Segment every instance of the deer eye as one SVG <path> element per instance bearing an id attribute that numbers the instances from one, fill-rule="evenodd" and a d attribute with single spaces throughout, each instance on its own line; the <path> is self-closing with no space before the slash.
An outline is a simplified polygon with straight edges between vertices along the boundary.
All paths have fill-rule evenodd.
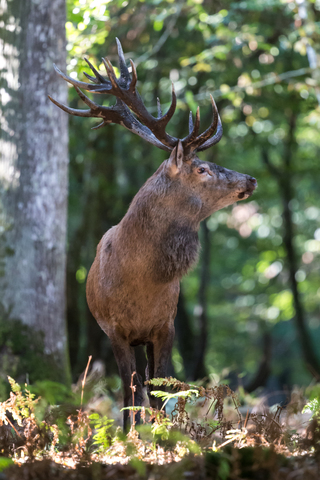
<path id="1" fill-rule="evenodd" d="M 200 174 L 202 174 L 206 172 L 206 168 L 202 167 L 201 167 L 197 169 L 197 172 Z"/>

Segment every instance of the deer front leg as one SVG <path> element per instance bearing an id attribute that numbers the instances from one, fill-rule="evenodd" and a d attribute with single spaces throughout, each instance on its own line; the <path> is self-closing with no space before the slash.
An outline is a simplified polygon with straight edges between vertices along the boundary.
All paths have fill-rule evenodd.
<path id="1" fill-rule="evenodd" d="M 133 406 L 132 397 L 133 399 L 133 393 L 131 387 L 131 381 L 132 375 L 136 370 L 136 364 L 134 350 L 127 341 L 121 338 L 113 337 L 111 341 L 113 351 L 118 367 L 123 387 L 124 403 L 124 407 Z M 136 391 L 134 393 L 134 406 L 141 406 L 143 397 L 142 390 L 142 384 L 139 375 L 135 374 L 133 378 L 133 383 L 136 387 Z M 124 410 L 123 415 L 123 427 L 124 431 L 129 431 L 129 424 L 130 410 Z M 140 423 L 140 412 L 138 412 L 135 417 L 136 423 Z"/>
<path id="2" fill-rule="evenodd" d="M 166 376 L 167 370 L 167 365 L 171 354 L 173 343 L 175 330 L 173 325 L 171 325 L 167 328 L 159 331 L 153 342 L 147 343 L 147 353 L 148 365 L 146 375 L 148 380 L 155 378 L 162 378 Z M 154 390 L 164 390 L 164 387 L 153 387 L 152 385 L 148 385 L 148 394 L 151 408 L 161 409 L 163 402 L 160 398 L 155 397 L 150 393 Z"/>

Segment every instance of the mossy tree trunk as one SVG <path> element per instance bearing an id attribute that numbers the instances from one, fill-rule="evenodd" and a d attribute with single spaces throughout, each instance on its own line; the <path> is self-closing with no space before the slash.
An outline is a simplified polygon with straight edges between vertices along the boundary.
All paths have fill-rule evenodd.
<path id="1" fill-rule="evenodd" d="M 10 313 L 10 318 L 20 319 L 24 323 L 44 334 L 45 352 L 54 356 L 57 368 L 63 372 L 60 380 L 69 381 L 69 364 L 67 350 L 65 284 L 67 193 L 68 171 L 68 141 L 67 116 L 47 99 L 48 93 L 64 104 L 67 100 L 67 85 L 59 80 L 53 69 L 53 62 L 65 70 L 65 0 L 0 0 L 0 69 L 1 77 L 0 196 L 1 269 L 0 284 L 0 301 L 2 309 Z"/>

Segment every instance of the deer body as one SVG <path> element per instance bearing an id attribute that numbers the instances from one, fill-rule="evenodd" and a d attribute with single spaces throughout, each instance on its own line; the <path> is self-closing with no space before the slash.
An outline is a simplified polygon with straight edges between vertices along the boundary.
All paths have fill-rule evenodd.
<path id="1" fill-rule="evenodd" d="M 97 254 L 88 276 L 87 285 L 87 297 L 89 308 L 101 327 L 110 338 L 125 388 L 125 405 L 129 405 L 131 400 L 130 379 L 135 367 L 135 361 L 132 347 L 140 344 L 147 345 L 149 378 L 165 376 L 168 359 L 171 351 L 174 335 L 174 324 L 179 292 L 179 281 L 197 260 L 199 248 L 198 232 L 200 221 L 219 209 L 232 203 L 240 197 L 249 196 L 252 192 L 256 182 L 251 177 L 231 171 L 210 163 L 201 161 L 195 157 L 186 162 L 177 160 L 184 155 L 180 145 L 171 156 L 146 183 L 136 195 L 126 215 L 118 225 L 110 229 L 103 237 L 98 246 Z M 139 381 L 136 395 L 138 405 L 142 399 L 142 387 Z M 157 406 L 157 400 L 150 396 L 151 405 Z M 197 173 L 203 169 L 208 169 L 203 173 Z"/>
<path id="2" fill-rule="evenodd" d="M 81 99 L 89 106 L 90 110 L 75 110 L 51 100 L 65 111 L 74 115 L 103 118 L 102 126 L 111 123 L 119 123 L 159 148 L 171 152 L 170 156 L 147 181 L 135 196 L 124 218 L 104 235 L 97 248 L 96 256 L 87 278 L 87 299 L 90 310 L 104 332 L 109 336 L 124 388 L 124 406 L 131 405 L 132 394 L 130 386 L 132 373 L 136 370 L 134 346 L 146 344 L 147 360 L 147 378 L 166 376 L 167 363 L 171 353 L 174 335 L 174 320 L 176 313 L 179 291 L 179 281 L 197 261 L 199 249 L 198 233 L 200 222 L 216 211 L 235 202 L 249 197 L 258 184 L 253 177 L 232 171 L 209 162 L 203 162 L 197 157 L 196 152 L 206 149 L 220 140 L 222 133 L 221 121 L 212 97 L 213 115 L 212 125 L 199 136 L 200 115 L 198 108 L 194 126 L 190 115 L 188 136 L 181 140 L 171 137 L 164 130 L 175 110 L 176 98 L 173 88 L 171 107 L 163 116 L 158 102 L 158 120 L 149 114 L 135 88 L 137 77 L 132 61 L 132 80 L 126 65 L 120 43 L 117 39 L 121 76 L 118 80 L 109 61 L 103 59 L 109 78 L 104 77 L 88 62 L 95 76 L 86 75 L 94 83 L 88 84 L 68 77 L 56 68 L 60 76 L 74 85 Z M 99 106 L 81 92 L 80 87 L 94 92 L 113 94 L 118 98 L 115 107 Z M 135 404 L 140 406 L 143 398 L 141 379 L 137 376 L 134 381 L 136 385 Z M 149 397 L 151 406 L 160 408 L 161 400 L 152 396 L 149 386 Z M 124 410 L 124 428 L 126 428 L 129 414 Z M 129 108 L 135 113 L 136 117 L 132 115 Z"/>

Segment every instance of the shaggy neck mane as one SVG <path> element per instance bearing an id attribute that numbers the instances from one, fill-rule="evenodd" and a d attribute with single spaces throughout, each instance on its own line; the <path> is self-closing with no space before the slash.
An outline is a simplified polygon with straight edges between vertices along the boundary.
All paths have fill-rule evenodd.
<path id="1" fill-rule="evenodd" d="M 182 223 L 172 222 L 163 233 L 159 247 L 159 253 L 157 256 L 157 263 L 156 276 L 160 281 L 167 282 L 172 280 L 175 278 L 180 278 L 187 273 L 187 272 L 197 260 L 200 245 L 197 231 L 191 229 L 190 226 Z"/>
<path id="2" fill-rule="evenodd" d="M 181 278 L 192 266 L 198 260 L 199 245 L 198 232 L 198 222 L 190 218 L 186 213 L 186 209 L 182 209 L 182 213 L 177 212 L 177 191 L 170 200 L 170 189 L 173 188 L 172 181 L 168 181 L 165 175 L 161 175 L 155 178 L 151 177 L 137 194 L 122 222 L 124 228 L 133 235 L 137 237 L 142 248 L 146 240 L 148 246 L 152 246 L 152 275 L 156 281 L 165 282 L 171 281 L 175 278 Z"/>

